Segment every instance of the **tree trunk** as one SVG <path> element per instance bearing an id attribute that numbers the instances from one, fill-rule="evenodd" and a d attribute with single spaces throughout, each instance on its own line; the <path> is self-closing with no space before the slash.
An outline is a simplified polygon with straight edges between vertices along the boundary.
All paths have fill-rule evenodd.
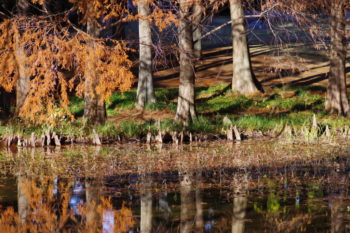
<path id="1" fill-rule="evenodd" d="M 330 70 L 328 80 L 328 84 L 326 104 L 325 106 L 326 110 L 332 113 L 336 113 L 341 115 L 350 116 L 350 112 L 349 103 L 347 98 L 346 75 L 345 69 L 346 61 L 346 41 L 345 18 L 345 7 L 343 2 L 336 0 L 332 0 L 331 7 L 331 41 Z"/>
<path id="2" fill-rule="evenodd" d="M 251 63 L 248 44 L 247 37 L 247 32 L 245 22 L 242 0 L 230 0 L 230 8 L 232 24 L 233 53 L 233 66 L 232 89 L 234 91 L 236 91 L 242 94 L 246 94 L 253 93 L 259 91 L 258 83 L 253 73 Z"/>
<path id="3" fill-rule="evenodd" d="M 92 123 L 101 123 L 101 124 L 105 122 L 107 117 L 106 111 L 105 102 L 101 100 L 101 96 L 96 92 L 96 87 L 98 84 L 98 75 L 96 71 L 95 63 L 98 58 L 95 52 L 95 43 L 92 38 L 88 43 L 88 48 L 87 50 L 88 54 L 88 58 L 86 62 L 85 79 L 85 88 L 84 99 L 85 103 L 84 110 L 84 117 Z M 93 19 L 88 19 L 87 26 L 87 32 L 90 36 L 94 38 L 98 38 L 100 33 L 99 27 L 97 22 Z"/>
<path id="4" fill-rule="evenodd" d="M 21 107 L 22 108 L 29 93 L 30 89 L 30 66 L 28 62 L 27 52 L 26 52 L 24 44 L 22 44 L 21 31 L 18 27 L 19 32 L 15 39 L 16 48 L 15 53 L 15 57 L 18 67 L 18 79 L 16 85 L 16 109 L 15 113 L 18 117 Z M 16 0 L 16 7 L 17 11 L 20 16 L 25 16 L 28 12 L 30 8 L 28 1 L 24 0 Z"/>
<path id="5" fill-rule="evenodd" d="M 193 9 L 194 14 L 193 25 L 193 33 L 194 51 L 194 55 L 196 60 L 197 60 L 201 59 L 202 51 L 202 43 L 201 39 L 202 33 L 200 26 L 202 19 L 203 14 L 203 10 L 201 0 L 198 0 L 194 2 Z"/>
<path id="6" fill-rule="evenodd" d="M 176 115 L 175 119 L 187 125 L 192 120 L 196 119 L 195 104 L 195 98 L 194 85 L 195 81 L 194 76 L 194 68 L 192 60 L 193 56 L 193 41 L 192 24 L 189 19 L 190 11 L 190 3 L 186 0 L 180 0 L 180 24 L 178 30 L 179 38 L 180 60 L 180 76 L 179 95 Z"/>
<path id="7" fill-rule="evenodd" d="M 18 116 L 20 111 L 23 106 L 28 95 L 30 90 L 30 67 L 28 63 L 27 56 L 25 50 L 25 48 L 21 45 L 19 35 L 16 39 L 16 41 L 17 47 L 15 52 L 15 56 L 18 67 L 18 77 L 16 85 L 16 115 Z"/>
<path id="8" fill-rule="evenodd" d="M 150 14 L 150 9 L 147 0 L 139 0 L 138 3 L 138 11 L 140 16 L 139 23 L 139 41 L 140 45 L 139 56 L 139 73 L 138 82 L 137 97 L 136 108 L 140 109 L 144 109 L 147 104 L 155 103 L 156 101 L 154 94 L 153 84 L 152 63 L 152 48 L 151 50 L 152 41 L 151 26 L 148 18 L 147 18 Z"/>

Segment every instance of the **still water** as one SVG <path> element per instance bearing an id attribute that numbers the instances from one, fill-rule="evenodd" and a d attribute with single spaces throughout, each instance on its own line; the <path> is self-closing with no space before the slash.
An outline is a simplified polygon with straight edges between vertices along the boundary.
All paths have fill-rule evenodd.
<path id="1" fill-rule="evenodd" d="M 5 150 L 1 158 L 0 197 L 1 210 L 0 232 L 232 232 L 236 233 L 251 232 L 350 232 L 349 163 L 348 144 L 303 146 L 261 142 L 231 146 L 221 145 L 201 145 L 194 148 L 156 149 L 128 146 L 121 148 L 94 148 L 86 147 L 64 148 L 57 150 Z"/>

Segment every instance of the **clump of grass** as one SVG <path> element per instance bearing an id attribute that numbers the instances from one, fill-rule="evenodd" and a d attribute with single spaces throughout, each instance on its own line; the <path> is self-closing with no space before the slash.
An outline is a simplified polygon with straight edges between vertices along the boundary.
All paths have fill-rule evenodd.
<path id="1" fill-rule="evenodd" d="M 179 132 L 184 129 L 184 127 L 181 123 L 177 122 L 173 119 L 166 119 L 161 122 L 161 128 L 162 130 L 166 130 L 170 132 L 177 131 L 175 132 Z"/>
<path id="2" fill-rule="evenodd" d="M 129 110 L 133 109 L 135 106 L 136 95 L 136 91 L 134 90 L 130 90 L 132 91 L 122 92 L 124 93 L 117 92 L 119 93 L 114 93 L 110 98 L 110 99 L 107 103 L 107 110 L 112 110 L 116 109 Z"/>
<path id="3" fill-rule="evenodd" d="M 61 135 L 63 135 L 75 137 L 82 137 L 90 134 L 91 129 L 91 126 L 90 126 L 85 118 L 80 118 L 78 119 L 73 121 L 69 121 L 61 122 L 62 123 L 58 125 L 51 129 Z"/>
<path id="4" fill-rule="evenodd" d="M 134 121 L 130 120 L 126 121 L 123 121 L 119 123 L 119 132 L 124 135 L 128 137 L 139 137 L 146 134 L 148 130 L 146 125 L 144 124 L 139 124 Z"/>
<path id="5" fill-rule="evenodd" d="M 196 91 L 196 98 L 197 100 L 206 99 L 212 98 L 225 92 L 230 86 L 230 84 L 221 84 L 219 85 L 206 88 L 197 88 Z"/>
<path id="6" fill-rule="evenodd" d="M 252 100 L 242 95 L 234 95 L 228 94 L 226 95 L 221 95 L 198 104 L 197 109 L 199 113 L 228 113 L 236 111 L 239 111 L 247 109 L 251 106 L 252 106 L 253 102 Z"/>
<path id="7" fill-rule="evenodd" d="M 78 153 L 67 151 L 62 154 L 62 155 L 69 158 L 83 158 L 83 155 L 80 153 Z"/>
<path id="8" fill-rule="evenodd" d="M 97 131 L 98 134 L 103 137 L 114 138 L 118 136 L 118 131 L 116 127 L 112 124 L 109 122 L 106 123 L 106 124 L 98 126 L 96 131 Z"/>
<path id="9" fill-rule="evenodd" d="M 210 121 L 209 118 L 202 116 L 200 116 L 190 124 L 188 128 L 190 132 L 197 133 L 202 133 L 206 134 L 211 133 L 216 133 L 217 131 L 217 129 L 222 128 L 221 124 L 219 122 L 220 126 L 218 126 L 216 122 Z"/>

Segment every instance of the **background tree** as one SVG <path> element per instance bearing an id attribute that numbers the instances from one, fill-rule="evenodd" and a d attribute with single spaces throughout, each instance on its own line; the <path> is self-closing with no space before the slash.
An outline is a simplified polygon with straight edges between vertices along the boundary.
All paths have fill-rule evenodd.
<path id="1" fill-rule="evenodd" d="M 30 89 L 30 66 L 28 56 L 29 56 L 29 52 L 21 42 L 23 39 L 23 35 L 26 25 L 26 21 L 22 19 L 29 13 L 30 7 L 30 3 L 25 0 L 16 0 L 16 8 L 19 18 L 18 32 L 16 34 L 14 38 L 15 42 L 15 57 L 18 69 L 18 77 L 16 85 L 16 115 L 19 115 L 20 110 L 24 104 L 25 101 L 29 93 Z"/>
<path id="2" fill-rule="evenodd" d="M 202 38 L 201 40 L 202 35 L 202 31 L 201 29 L 204 12 L 205 9 L 201 0 L 194 0 L 193 7 L 193 35 L 194 49 L 194 53 L 195 57 L 197 60 L 201 58 L 202 48 Z"/>
<path id="3" fill-rule="evenodd" d="M 152 38 L 150 16 L 150 8 L 148 0 L 138 0 L 139 26 L 139 67 L 138 84 L 137 93 L 136 108 L 142 109 L 148 104 L 155 103 L 156 101 L 154 94 L 153 82 L 152 63 Z"/>
<path id="4" fill-rule="evenodd" d="M 91 122 L 105 123 L 107 116 L 105 103 L 100 94 L 96 91 L 95 87 L 97 86 L 99 81 L 97 67 L 96 67 L 98 56 L 96 47 L 95 40 L 99 38 L 102 30 L 102 27 L 98 21 L 94 14 L 95 9 L 94 5 L 94 1 L 89 1 L 87 4 L 86 19 L 87 17 L 86 25 L 87 29 L 87 33 L 91 38 L 88 39 L 87 48 L 87 59 L 85 75 L 85 80 L 84 103 L 84 117 Z"/>
<path id="5" fill-rule="evenodd" d="M 350 111 L 349 102 L 347 97 L 346 74 L 346 60 L 347 48 L 346 43 L 345 4 L 345 0 L 331 0 L 330 6 L 331 28 L 331 40 L 330 63 L 330 71 L 328 77 L 328 84 L 326 102 L 325 109 L 330 112 L 336 113 L 350 117 Z"/>
<path id="6" fill-rule="evenodd" d="M 350 112 L 349 103 L 347 98 L 346 75 L 346 29 L 345 25 L 346 23 L 345 12 L 350 6 L 349 2 L 345 0 L 314 0 L 305 2 L 301 1 L 289 0 L 278 1 L 274 0 L 270 0 L 265 2 L 265 8 L 272 7 L 270 6 L 278 7 L 278 10 L 294 17 L 297 23 L 308 29 L 311 37 L 315 38 L 315 43 L 319 42 L 317 34 L 328 34 L 328 32 L 321 28 L 325 26 L 325 20 L 328 20 L 330 28 L 330 32 L 329 36 L 331 42 L 329 47 L 327 41 L 321 41 L 329 48 L 330 66 L 330 70 L 328 74 L 328 83 L 325 107 L 326 110 L 332 113 L 335 113 L 346 116 L 350 116 Z M 322 21 L 317 21 L 320 19 L 326 19 Z"/>
<path id="7" fill-rule="evenodd" d="M 194 73 L 193 58 L 194 54 L 193 49 L 193 32 L 191 20 L 191 13 L 193 2 L 185 0 L 179 0 L 179 20 L 178 33 L 179 41 L 180 59 L 179 61 L 180 65 L 179 90 L 179 94 L 176 115 L 175 119 L 185 124 L 187 124 L 192 120 L 196 119 L 195 102 L 195 93 L 194 86 L 195 82 Z"/>
<path id="8" fill-rule="evenodd" d="M 247 31 L 245 23 L 245 16 L 243 8 L 243 4 L 242 0 L 229 0 L 231 17 L 232 25 L 233 53 L 233 66 L 232 89 L 234 91 L 236 91 L 242 94 L 246 94 L 253 93 L 259 91 L 258 82 L 254 76 L 251 64 L 249 49 L 247 38 Z"/>

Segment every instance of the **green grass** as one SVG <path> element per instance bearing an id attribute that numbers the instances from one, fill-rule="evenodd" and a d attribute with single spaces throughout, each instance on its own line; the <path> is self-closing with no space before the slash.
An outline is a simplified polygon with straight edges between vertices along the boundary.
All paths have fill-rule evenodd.
<path id="1" fill-rule="evenodd" d="M 350 120 L 339 116 L 330 115 L 324 111 L 324 94 L 326 89 L 322 87 L 280 88 L 275 88 L 268 94 L 263 94 L 252 96 L 245 96 L 230 92 L 230 85 L 224 84 L 216 86 L 196 88 L 196 109 L 199 117 L 186 128 L 193 133 L 220 134 L 224 128 L 223 119 L 226 115 L 240 130 L 257 130 L 262 131 L 279 130 L 286 124 L 298 128 L 310 126 L 313 113 L 317 116 L 318 122 L 321 127 L 329 126 L 334 129 L 338 129 L 350 124 Z M 61 120 L 51 130 L 63 135 L 79 137 L 91 136 L 93 127 L 101 136 L 112 138 L 119 135 L 134 138 L 144 137 L 149 131 L 155 134 L 158 130 L 158 125 L 155 120 L 137 121 L 131 118 L 117 122 L 108 121 L 105 125 L 97 126 L 91 126 L 82 118 L 84 107 L 84 101 L 76 97 L 71 97 L 70 111 L 77 117 L 75 121 Z M 118 116 L 120 111 L 134 110 L 136 95 L 136 90 L 113 94 L 107 104 L 107 116 Z M 146 106 L 146 111 L 166 110 L 175 113 L 178 89 L 155 89 L 157 103 Z M 19 121 L 0 126 L 0 135 L 28 135 L 33 134 L 40 136 L 51 126 L 45 125 L 39 126 L 25 124 Z M 171 132 L 185 130 L 184 126 L 171 119 L 161 119 L 161 130 Z"/>

